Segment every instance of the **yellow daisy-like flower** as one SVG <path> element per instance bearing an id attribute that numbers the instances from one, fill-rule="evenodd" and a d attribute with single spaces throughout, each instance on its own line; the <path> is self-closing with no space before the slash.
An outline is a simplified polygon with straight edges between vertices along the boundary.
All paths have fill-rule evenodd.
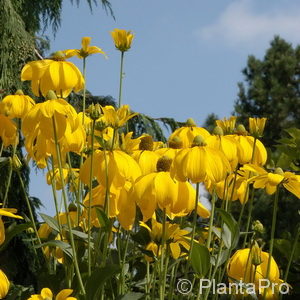
<path id="1" fill-rule="evenodd" d="M 243 166 L 242 170 L 252 171 L 255 175 L 249 179 L 249 182 L 253 182 L 253 187 L 258 189 L 259 188 L 265 188 L 268 195 L 274 194 L 276 190 L 278 185 L 281 184 L 289 191 L 295 195 L 296 197 L 300 198 L 300 176 L 295 174 L 291 172 L 283 172 L 281 168 L 277 168 L 274 173 L 269 173 L 262 168 L 256 165 L 248 164 Z"/>
<path id="2" fill-rule="evenodd" d="M 109 209 L 108 213 L 109 217 L 117 217 L 120 224 L 124 229 L 129 230 L 131 229 L 135 219 L 136 211 L 136 205 L 132 197 L 129 196 L 129 192 L 132 186 L 132 182 L 126 181 L 123 187 L 116 187 L 113 185 L 110 186 L 109 191 Z M 96 227 L 100 227 L 99 219 L 98 218 L 96 208 L 104 210 L 106 194 L 106 187 L 102 185 L 99 185 L 92 190 L 91 211 L 91 217 L 92 225 Z M 88 207 L 89 203 L 89 194 L 87 194 L 84 200 L 85 207 Z M 87 216 L 88 212 L 86 208 L 83 213 L 83 216 L 87 222 L 88 218 Z"/>
<path id="3" fill-rule="evenodd" d="M 37 96 L 43 95 L 45 98 L 50 89 L 51 90 L 54 91 L 58 97 L 66 98 L 73 90 L 76 92 L 80 91 L 84 86 L 84 79 L 80 71 L 73 63 L 65 61 L 66 55 L 61 51 L 57 51 L 51 59 L 46 59 L 37 61 L 33 61 L 26 64 L 23 68 L 21 72 L 21 81 L 31 80 L 31 84 L 32 92 Z"/>
<path id="4" fill-rule="evenodd" d="M 238 149 L 237 156 L 238 154 L 238 159 L 240 164 L 244 164 L 251 163 L 262 166 L 266 163 L 267 159 L 267 153 L 266 149 L 260 140 L 258 139 L 255 140 L 253 136 L 234 135 L 233 137 L 235 138 L 239 145 L 237 149 Z"/>
<path id="5" fill-rule="evenodd" d="M 197 183 L 207 181 L 207 180 L 213 183 L 219 182 L 225 179 L 226 175 L 231 172 L 231 167 L 227 159 L 223 153 L 219 150 L 214 149 L 208 146 L 203 142 L 203 137 L 197 136 L 194 140 L 195 146 L 188 148 L 180 150 L 175 157 L 171 170 L 171 174 L 177 179 L 181 181 L 185 181 L 189 179 L 194 183 Z"/>
<path id="6" fill-rule="evenodd" d="M 233 278 L 238 281 L 241 280 L 245 283 L 254 283 L 256 291 L 261 295 L 265 292 L 259 289 L 260 285 L 258 280 L 266 279 L 269 256 L 269 253 L 261 251 L 262 252 L 256 252 L 252 249 L 246 248 L 245 249 L 237 250 L 231 258 L 227 266 L 227 273 L 231 282 Z M 279 277 L 280 275 L 279 269 L 275 261 L 272 256 L 271 261 L 269 276 L 270 282 L 279 284 L 283 282 Z M 277 299 L 276 294 L 272 295 L 269 290 L 266 295 L 270 295 L 265 299 Z M 269 289 L 271 290 L 271 286 Z"/>
<path id="7" fill-rule="evenodd" d="M 94 161 L 93 176 L 97 178 L 98 182 L 104 186 L 111 186 L 113 183 L 117 188 L 125 186 L 126 181 L 134 182 L 141 174 L 141 170 L 139 166 L 135 160 L 130 156 L 121 150 L 105 151 L 96 150 L 94 153 Z M 80 172 L 80 178 L 85 184 L 89 185 L 90 181 L 90 175 L 91 157 L 89 156 L 85 161 L 81 167 Z M 106 174 L 108 175 L 107 182 L 106 181 Z"/>
<path id="8" fill-rule="evenodd" d="M 0 114 L 0 136 L 2 140 L 4 146 L 6 147 L 10 145 L 17 145 L 18 143 L 17 127 L 15 123 L 7 117 L 4 115 Z"/>
<path id="9" fill-rule="evenodd" d="M 188 239 L 187 235 L 191 234 L 189 231 L 181 229 L 178 224 L 172 224 L 166 221 L 166 229 L 165 233 L 166 233 L 165 239 L 166 243 L 170 250 L 171 254 L 174 259 L 178 259 L 182 255 L 185 253 L 181 249 L 180 245 L 185 249 L 187 254 L 191 244 L 187 241 Z M 151 242 L 146 246 L 146 250 L 152 251 L 154 256 L 159 257 L 161 253 L 160 245 L 162 240 L 163 230 L 163 224 L 158 222 L 155 218 L 151 218 L 151 229 L 145 222 L 140 222 L 140 226 L 144 227 L 149 231 L 152 242 Z M 146 257 L 146 259 L 151 261 L 152 258 Z"/>
<path id="10" fill-rule="evenodd" d="M 90 46 L 91 41 L 91 37 L 84 37 L 82 38 L 81 47 L 82 45 L 81 49 L 73 49 L 65 50 L 64 49 L 63 54 L 64 52 L 67 58 L 71 57 L 76 56 L 81 59 L 85 58 L 93 54 L 99 53 L 105 55 L 105 53 L 101 48 L 94 46 Z"/>
<path id="11" fill-rule="evenodd" d="M 112 127 L 115 128 L 119 128 L 125 125 L 127 121 L 137 115 L 139 113 L 131 113 L 129 105 L 124 105 L 117 109 L 117 110 L 112 106 L 106 106 L 102 107 L 103 113 L 104 115 L 98 120 L 100 120 L 104 121 L 107 125 Z"/>
<path id="12" fill-rule="evenodd" d="M 182 127 L 177 129 L 170 135 L 169 140 L 169 144 L 173 142 L 175 138 L 179 138 L 180 142 L 181 140 L 182 146 L 179 148 L 186 148 L 191 147 L 195 137 L 199 135 L 203 137 L 204 139 L 209 138 L 210 134 L 206 129 L 201 127 L 197 127 L 195 123 L 192 119 L 188 119 L 185 126 Z"/>
<path id="13" fill-rule="evenodd" d="M 70 169 L 67 165 L 66 167 L 62 169 L 63 176 L 64 182 L 65 184 L 70 183 L 73 185 L 78 181 L 79 173 L 79 169 L 73 169 L 75 168 Z M 58 190 L 62 189 L 62 182 L 60 174 L 59 168 L 55 168 L 53 172 L 53 170 L 47 172 L 46 176 L 47 184 L 50 185 L 52 180 L 56 181 L 55 182 L 55 186 L 56 190 Z M 74 186 L 70 186 L 73 187 L 73 191 L 75 187 Z"/>
<path id="14" fill-rule="evenodd" d="M 52 292 L 49 288 L 43 288 L 40 294 L 37 294 L 33 295 L 29 298 L 26 300 L 77 300 L 77 298 L 70 296 L 73 292 L 73 290 L 71 289 L 64 289 L 59 292 L 55 298 Z"/>
<path id="15" fill-rule="evenodd" d="M 234 201 L 238 200 L 242 203 L 249 198 L 247 196 L 248 191 L 247 186 L 247 179 L 244 177 L 237 174 L 238 175 L 232 174 L 231 174 L 224 180 L 219 182 L 215 185 L 215 189 L 219 198 L 223 200 L 229 200 Z"/>
<path id="16" fill-rule="evenodd" d="M 235 169 L 237 165 L 238 161 L 237 152 L 238 154 L 238 148 L 239 146 L 237 142 L 232 136 L 228 135 L 223 136 L 221 135 L 213 135 L 209 137 L 204 141 L 208 144 L 207 145 L 217 150 L 221 150 L 224 154 L 228 160 L 233 169 Z"/>
<path id="17" fill-rule="evenodd" d="M 5 273 L 0 269 L 0 299 L 4 299 L 8 293 L 10 287 L 10 283 Z"/>
<path id="18" fill-rule="evenodd" d="M 35 103 L 33 99 L 29 96 L 23 94 L 22 90 L 18 90 L 15 95 L 9 95 L 4 98 L 0 103 L 0 113 L 5 115 L 12 119 L 15 118 L 21 118 L 21 120 L 34 105 Z"/>
<path id="19" fill-rule="evenodd" d="M 174 180 L 171 176 L 169 170 L 170 159 L 166 157 L 163 157 L 158 160 L 157 167 L 157 172 L 152 173 L 139 177 L 134 183 L 131 196 L 135 201 L 141 210 L 143 215 L 143 220 L 146 221 L 152 217 L 156 209 L 156 208 L 165 209 L 167 214 L 171 218 L 178 216 L 183 216 L 189 214 L 194 209 L 196 192 L 189 182 L 182 182 Z M 206 218 L 209 216 L 209 212 L 200 202 L 198 212 L 202 217 Z"/>
<path id="20" fill-rule="evenodd" d="M 128 51 L 131 47 L 131 44 L 134 37 L 134 34 L 131 33 L 131 31 L 128 31 L 123 29 L 119 29 L 115 28 L 111 33 L 111 35 L 115 44 L 116 49 L 120 50 L 122 52 Z"/>
<path id="21" fill-rule="evenodd" d="M 2 216 L 14 218 L 18 219 L 22 219 L 24 218 L 20 216 L 15 214 L 17 211 L 17 209 L 11 208 L 0 208 L 0 216 Z M 5 229 L 3 221 L 1 217 L 0 218 L 0 245 L 2 245 L 4 243 L 5 239 Z"/>
<path id="22" fill-rule="evenodd" d="M 54 143 L 55 139 L 53 121 L 54 117 L 57 137 L 59 142 L 64 141 L 64 146 L 62 147 L 66 150 L 79 152 L 83 148 L 85 136 L 81 129 L 81 134 L 77 135 L 76 131 L 81 125 L 80 121 L 74 108 L 63 99 L 53 99 L 37 104 L 28 112 L 23 121 L 22 127 L 22 131 L 25 137 L 25 147 L 29 156 L 35 160 L 40 168 L 44 168 L 46 165 L 46 160 L 51 154 L 55 156 L 56 154 Z M 73 146 L 76 142 L 77 147 Z"/>

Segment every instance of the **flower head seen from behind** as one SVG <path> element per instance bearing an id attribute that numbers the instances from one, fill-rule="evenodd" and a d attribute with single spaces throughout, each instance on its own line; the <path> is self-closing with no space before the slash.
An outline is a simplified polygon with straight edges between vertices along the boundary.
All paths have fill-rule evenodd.
<path id="1" fill-rule="evenodd" d="M 76 56 L 81 59 L 85 58 L 93 54 L 99 53 L 105 55 L 105 52 L 100 48 L 96 46 L 90 46 L 91 41 L 91 37 L 84 37 L 82 38 L 81 47 L 82 45 L 81 49 L 75 49 L 65 50 L 64 49 L 63 54 L 64 52 L 67 58 L 71 57 Z"/>
<path id="2" fill-rule="evenodd" d="M 8 292 L 10 287 L 10 283 L 7 277 L 3 271 L 1 269 L 0 271 L 0 299 L 4 299 L 6 296 Z"/>
<path id="3" fill-rule="evenodd" d="M 37 96 L 43 95 L 45 98 L 49 90 L 54 90 L 58 97 L 66 98 L 73 90 L 76 92 L 80 91 L 84 85 L 84 79 L 80 71 L 73 63 L 66 61 L 66 54 L 61 51 L 57 51 L 52 55 L 50 59 L 46 59 L 37 61 L 33 61 L 26 64 L 23 68 L 21 72 L 21 81 L 31 80 L 31 88 L 34 95 Z"/>
<path id="4" fill-rule="evenodd" d="M 55 299 L 52 291 L 48 288 L 43 288 L 40 294 L 37 294 L 33 295 L 29 298 L 27 300 L 67 300 L 77 300 L 77 298 L 70 296 L 72 297 L 68 297 L 73 293 L 73 290 L 71 289 L 64 289 L 59 292 L 56 296 Z"/>
<path id="5" fill-rule="evenodd" d="M 134 37 L 134 34 L 131 33 L 131 31 L 128 31 L 123 29 L 119 29 L 115 28 L 111 33 L 111 35 L 115 44 L 116 49 L 117 49 L 122 52 L 128 51 L 131 47 L 131 44 Z"/>

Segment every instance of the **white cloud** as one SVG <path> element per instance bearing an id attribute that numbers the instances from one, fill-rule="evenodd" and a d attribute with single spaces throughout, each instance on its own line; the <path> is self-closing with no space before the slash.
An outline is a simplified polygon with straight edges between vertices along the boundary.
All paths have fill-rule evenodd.
<path id="1" fill-rule="evenodd" d="M 238 46 L 241 47 L 257 46 L 268 42 L 272 39 L 274 35 L 278 34 L 283 38 L 292 43 L 299 43 L 300 39 L 300 6 L 288 6 L 286 1 L 281 1 L 281 5 L 274 8 L 271 0 L 267 11 L 258 11 L 254 9 L 254 5 L 258 0 L 237 0 L 230 3 L 215 22 L 199 29 L 197 34 L 202 40 L 215 41 L 221 40 L 234 47 Z"/>

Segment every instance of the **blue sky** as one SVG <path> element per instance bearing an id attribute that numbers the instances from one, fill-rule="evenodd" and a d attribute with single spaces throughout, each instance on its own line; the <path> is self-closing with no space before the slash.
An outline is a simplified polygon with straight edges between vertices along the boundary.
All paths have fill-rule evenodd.
<path id="1" fill-rule="evenodd" d="M 61 26 L 54 37 L 50 29 L 45 32 L 51 39 L 51 52 L 73 48 L 81 48 L 81 37 L 86 36 L 92 37 L 92 45 L 100 47 L 107 53 L 108 59 L 98 54 L 88 58 L 87 67 L 87 88 L 95 95 L 109 95 L 118 98 L 119 59 L 120 53 L 115 49 L 109 32 L 115 28 L 131 30 L 135 35 L 131 50 L 126 53 L 124 69 L 125 73 L 123 98 L 123 102 L 130 105 L 132 110 L 147 114 L 153 117 L 172 117 L 179 121 L 184 121 L 191 116 L 200 126 L 204 122 L 207 115 L 213 112 L 221 118 L 230 116 L 237 94 L 237 82 L 244 80 L 241 71 L 246 65 L 248 55 L 253 54 L 257 57 L 263 57 L 264 53 L 276 33 L 294 45 L 300 44 L 300 2 L 291 0 L 233 0 L 211 1 L 189 0 L 111 0 L 116 21 L 99 6 L 94 8 L 92 14 L 84 0 L 80 1 L 79 7 L 65 0 L 63 5 Z M 52 192 L 43 182 L 44 178 L 33 174 L 31 182 L 31 194 L 40 198 L 45 198 Z M 45 207 L 49 214 L 53 213 L 52 203 Z M 82 60 L 72 59 L 80 69 Z"/>

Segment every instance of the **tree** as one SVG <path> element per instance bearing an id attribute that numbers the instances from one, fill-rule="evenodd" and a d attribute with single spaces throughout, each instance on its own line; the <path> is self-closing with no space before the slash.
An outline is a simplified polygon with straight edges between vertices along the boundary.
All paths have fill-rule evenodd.
<path id="1" fill-rule="evenodd" d="M 300 126 L 300 58 L 300 45 L 295 48 L 279 36 L 275 36 L 271 42 L 270 46 L 262 60 L 258 59 L 252 55 L 249 55 L 247 65 L 242 72 L 245 78 L 245 83 L 238 83 L 239 90 L 238 97 L 234 107 L 235 113 L 241 120 L 245 120 L 249 117 L 268 117 L 265 133 L 264 140 L 266 146 L 274 145 L 274 141 L 276 141 L 280 138 L 283 129 Z"/>
<path id="2" fill-rule="evenodd" d="M 20 82 L 20 71 L 26 62 L 40 58 L 38 53 L 42 54 L 49 44 L 46 39 L 38 36 L 39 32 L 44 30 L 47 26 L 51 25 L 54 32 L 59 28 L 63 0 L 0 0 L 0 88 L 6 95 L 14 92 L 19 88 L 23 88 L 27 86 Z M 107 12 L 108 10 L 113 17 L 113 12 L 109 0 L 99 0 Z M 86 0 L 92 11 L 93 5 L 97 4 L 98 0 Z M 70 1 L 79 5 L 80 0 Z"/>
<path id="3" fill-rule="evenodd" d="M 27 61 L 40 59 L 40 54 L 43 54 L 49 45 L 47 38 L 38 37 L 39 32 L 43 31 L 47 26 L 52 26 L 54 34 L 59 27 L 63 0 L 0 0 L 0 96 L 14 93 L 18 89 L 22 88 L 26 93 L 30 93 L 27 83 L 20 82 L 20 71 Z M 35 276 L 38 276 L 37 268 L 40 266 L 33 260 L 36 256 L 32 253 L 31 240 L 31 235 L 23 232 L 10 241 L 10 244 L 5 247 L 1 247 L 1 256 L 0 263 L 1 269 L 4 269 L 14 283 L 24 285 L 35 285 Z M 9 207 L 13 207 L 18 209 L 19 213 L 28 216 L 28 210 L 25 204 L 24 197 L 24 192 L 20 187 L 20 181 L 17 172 L 13 171 L 11 183 L 8 193 L 9 203 Z M 6 158 L 10 156 L 12 152 L 9 147 L 2 152 L 2 158 L 0 166 L 0 202 L 3 202 L 4 195 L 6 191 L 6 183 L 10 167 Z M 25 192 L 31 201 L 33 211 L 40 204 L 39 200 L 28 196 L 29 173 L 29 169 L 26 165 L 24 157 L 22 153 L 22 138 L 20 143 L 17 148 L 17 154 L 23 165 L 20 171 L 22 178 L 24 182 Z M 107 11 L 113 16 L 111 5 L 108 0 L 98 0 Z M 93 6 L 97 4 L 97 0 L 86 0 L 92 10 Z M 5 220 L 6 225 L 13 225 L 11 220 Z M 78 5 L 80 0 L 70 1 Z M 0 139 L 0 149 L 2 144 Z"/>

